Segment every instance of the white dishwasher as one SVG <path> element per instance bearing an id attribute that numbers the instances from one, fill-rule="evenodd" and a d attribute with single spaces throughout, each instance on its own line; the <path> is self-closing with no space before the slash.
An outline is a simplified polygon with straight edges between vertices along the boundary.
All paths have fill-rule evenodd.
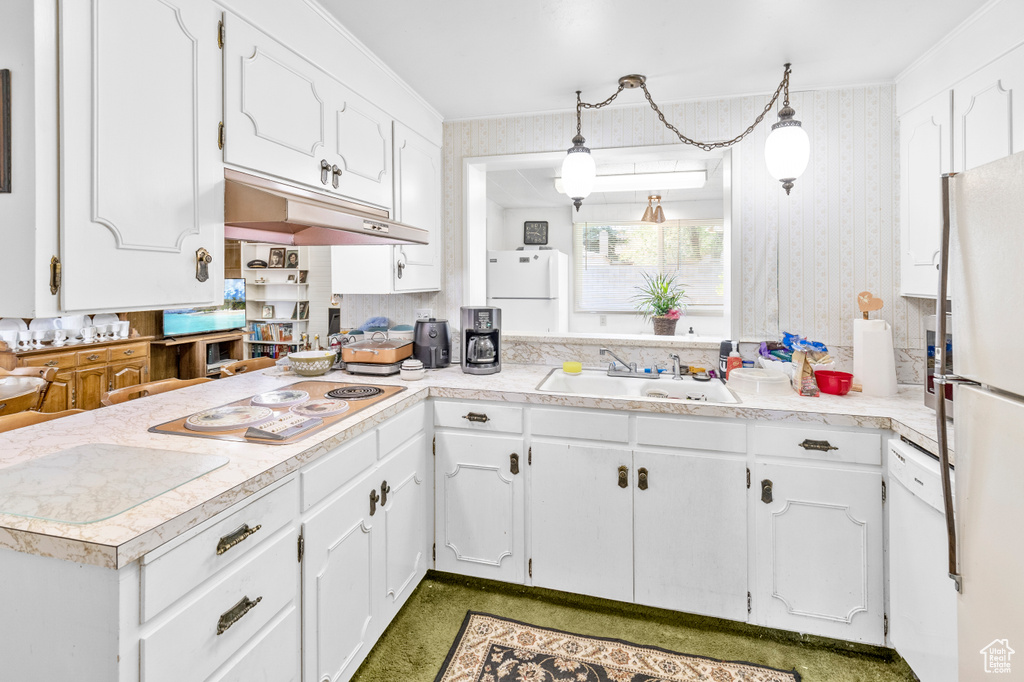
<path id="1" fill-rule="evenodd" d="M 890 637 L 893 646 L 923 682 L 957 682 L 957 605 L 954 584 L 947 574 L 947 543 L 939 462 L 935 457 L 897 439 L 890 439 L 888 457 L 889 487 Z"/>

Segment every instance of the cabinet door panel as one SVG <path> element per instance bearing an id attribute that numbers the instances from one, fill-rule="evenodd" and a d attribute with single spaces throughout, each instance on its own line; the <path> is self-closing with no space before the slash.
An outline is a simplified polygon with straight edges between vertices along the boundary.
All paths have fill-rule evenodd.
<path id="1" fill-rule="evenodd" d="M 985 164 L 1024 149 L 1024 103 L 1021 99 L 1024 88 L 1024 47 L 1021 47 L 979 70 L 956 85 L 953 92 L 954 118 L 954 169 L 959 172 Z"/>
<path id="2" fill-rule="evenodd" d="M 400 221 L 428 231 L 430 242 L 425 245 L 407 245 L 394 247 L 397 262 L 403 265 L 396 269 L 395 291 L 437 290 L 440 286 L 441 222 L 441 149 L 399 123 L 395 123 L 395 147 L 394 156 L 395 179 L 394 186 L 396 217 Z"/>
<path id="3" fill-rule="evenodd" d="M 519 475 L 510 471 L 510 455 L 523 455 L 522 439 L 473 433 L 437 433 L 435 501 L 437 557 L 435 567 L 439 570 L 518 583 L 524 582 L 524 488 L 521 457 Z"/>
<path id="4" fill-rule="evenodd" d="M 882 627 L 883 607 L 881 474 L 873 472 L 816 469 L 811 467 L 760 464 L 757 468 L 755 481 L 757 529 L 757 569 L 760 619 L 763 625 L 880 645 L 884 642 Z M 771 481 L 772 503 L 764 504 L 760 494 L 765 481 Z"/>
<path id="5" fill-rule="evenodd" d="M 379 482 L 374 471 L 354 483 L 349 491 L 319 511 L 303 524 L 305 555 L 302 565 L 303 591 L 304 671 L 307 682 L 346 679 L 354 672 L 382 630 L 374 605 L 374 594 L 382 588 L 379 583 L 383 568 L 381 538 L 383 516 L 378 505 L 374 515 L 370 516 L 369 495 Z"/>
<path id="6" fill-rule="evenodd" d="M 145 382 L 148 376 L 148 360 L 136 360 L 133 361 L 111 365 L 109 369 L 109 383 L 111 390 L 138 385 Z"/>
<path id="7" fill-rule="evenodd" d="M 63 261 L 62 303 L 65 310 L 156 308 L 215 302 L 221 278 L 213 275 L 203 283 L 196 279 L 196 250 L 205 247 L 214 257 L 214 274 L 223 255 L 223 175 L 215 142 L 221 104 L 221 55 L 214 41 L 202 38 L 215 28 L 221 13 L 207 0 L 93 0 L 86 2 L 61 2 L 61 253 Z"/>
<path id="8" fill-rule="evenodd" d="M 392 120 L 385 113 L 351 91 L 332 81 L 330 88 L 330 118 L 333 118 L 332 163 L 336 163 L 342 171 L 336 191 L 346 196 L 385 208 L 391 208 L 393 200 L 392 159 Z"/>
<path id="9" fill-rule="evenodd" d="M 383 508 L 385 523 L 385 566 L 382 621 L 390 622 L 427 570 L 428 544 L 428 529 L 432 529 L 432 498 L 432 481 L 428 478 L 426 435 L 421 435 L 408 443 L 383 466 L 378 475 L 382 488 L 385 480 L 389 488 L 387 503 Z"/>
<path id="10" fill-rule="evenodd" d="M 905 296 L 935 296 L 937 292 L 937 264 L 940 245 L 942 220 L 941 211 L 941 175 L 951 170 L 951 107 L 950 92 L 944 92 L 904 115 L 899 121 L 901 152 L 901 200 L 900 204 L 901 248 L 901 294 Z"/>
<path id="11" fill-rule="evenodd" d="M 531 486 L 531 556 L 533 560 L 533 585 L 624 601 L 633 600 L 633 492 L 636 479 L 632 466 L 632 454 L 630 450 L 581 446 L 534 441 L 532 447 Z M 619 487 L 619 467 L 626 467 L 626 487 Z"/>
<path id="12" fill-rule="evenodd" d="M 64 371 L 56 374 L 54 380 L 49 388 L 41 412 L 57 412 L 66 410 L 74 407 L 75 394 L 74 390 L 75 376 L 75 371 Z"/>
<path id="13" fill-rule="evenodd" d="M 86 410 L 98 409 L 101 405 L 100 400 L 104 392 L 109 390 L 108 370 L 105 365 L 89 368 L 75 372 L 75 394 L 74 407 Z"/>
<path id="14" fill-rule="evenodd" d="M 634 490 L 634 557 L 635 601 L 642 604 L 743 621 L 747 620 L 747 559 L 746 462 L 678 452 L 670 454 L 637 451 L 633 454 L 636 470 L 646 469 L 649 487 Z"/>

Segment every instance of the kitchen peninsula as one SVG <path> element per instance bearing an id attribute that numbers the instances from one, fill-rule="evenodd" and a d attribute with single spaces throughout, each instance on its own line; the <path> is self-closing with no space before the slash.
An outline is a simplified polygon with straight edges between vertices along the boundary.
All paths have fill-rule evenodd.
<path id="1" fill-rule="evenodd" d="M 278 447 L 149 433 L 146 427 L 296 382 L 255 372 L 7 433 L 0 464 L 11 466 L 87 442 L 227 457 L 225 465 L 109 519 L 77 525 L 0 514 L 4 602 L 15 605 L 0 623 L 2 654 L 15 670 L 107 680 L 167 679 L 205 679 L 218 670 L 228 679 L 254 665 L 297 666 L 301 650 L 311 680 L 340 673 L 347 680 L 428 568 L 543 586 L 559 585 L 557 556 L 541 564 L 544 541 L 533 520 L 543 508 L 539 470 L 546 448 L 602 462 L 603 453 L 649 452 L 682 461 L 695 454 L 740 472 L 726 499 L 739 503 L 738 543 L 729 549 L 752 557 L 769 551 L 761 526 L 752 527 L 748 552 L 745 508 L 761 511 L 761 467 L 815 471 L 880 483 L 883 440 L 891 432 L 934 450 L 933 422 L 916 386 L 889 400 L 854 396 L 817 398 L 743 396 L 739 405 L 694 404 L 647 398 L 627 399 L 537 392 L 550 367 L 510 364 L 484 384 L 454 368 L 433 372 L 417 383 L 377 377 L 373 383 L 403 385 L 408 389 L 300 442 Z M 642 585 L 635 585 L 636 601 L 857 641 L 883 644 L 880 584 L 873 587 L 863 617 L 802 623 L 784 620 L 768 608 L 772 598 L 744 573 L 738 599 L 686 601 L 686 595 L 640 596 Z M 881 580 L 881 507 L 879 494 L 873 494 L 868 546 L 850 549 L 874 579 Z M 634 601 L 634 585 L 618 584 L 611 574 L 576 590 Z M 840 450 L 833 454 L 796 449 L 804 439 L 828 438 Z M 319 611 L 318 602 L 331 596 L 350 608 Z M 317 649 L 328 632 L 344 651 Z M 650 472 L 652 493 L 660 487 L 663 466 Z M 785 497 L 782 478 L 775 477 L 776 504 Z M 533 476 L 534 499 L 525 497 L 524 478 Z M 483 423 L 463 419 L 470 411 L 490 415 Z M 755 485 L 744 487 L 743 470 L 753 471 Z M 353 378 L 336 372 L 322 378 L 350 382 Z M 753 609 L 746 612 L 746 591 L 752 594 Z M 481 500 L 490 507 L 470 511 Z"/>

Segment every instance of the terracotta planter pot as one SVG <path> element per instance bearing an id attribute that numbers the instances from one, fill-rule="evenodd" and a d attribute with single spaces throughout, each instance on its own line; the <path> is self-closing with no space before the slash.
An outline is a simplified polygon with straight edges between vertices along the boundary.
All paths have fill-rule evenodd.
<path id="1" fill-rule="evenodd" d="M 676 327 L 678 320 L 676 319 L 671 319 L 666 316 L 655 316 L 653 319 L 655 335 L 675 335 Z"/>

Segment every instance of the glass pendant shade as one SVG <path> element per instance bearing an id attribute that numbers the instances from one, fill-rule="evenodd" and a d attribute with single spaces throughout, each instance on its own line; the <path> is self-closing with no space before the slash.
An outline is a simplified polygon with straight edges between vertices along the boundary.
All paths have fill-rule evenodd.
<path id="1" fill-rule="evenodd" d="M 596 165 L 588 148 L 583 145 L 585 141 L 580 135 L 573 138 L 574 146 L 569 149 L 561 169 L 561 178 L 565 194 L 573 200 L 577 212 L 582 202 L 592 191 L 596 174 Z"/>
<path id="2" fill-rule="evenodd" d="M 653 206 L 653 197 L 649 197 L 649 202 L 641 219 L 641 222 L 655 222 L 655 216 Z"/>
<path id="3" fill-rule="evenodd" d="M 666 219 L 661 205 L 660 200 L 655 208 L 654 215 L 654 223 L 664 223 Z"/>
<path id="4" fill-rule="evenodd" d="M 773 177 L 782 182 L 787 194 L 789 194 L 795 180 L 804 172 L 808 164 L 810 151 L 808 134 L 802 129 L 800 122 L 792 118 L 795 112 L 787 106 L 780 113 L 780 121 L 774 125 L 765 143 L 765 161 L 768 171 Z"/>

